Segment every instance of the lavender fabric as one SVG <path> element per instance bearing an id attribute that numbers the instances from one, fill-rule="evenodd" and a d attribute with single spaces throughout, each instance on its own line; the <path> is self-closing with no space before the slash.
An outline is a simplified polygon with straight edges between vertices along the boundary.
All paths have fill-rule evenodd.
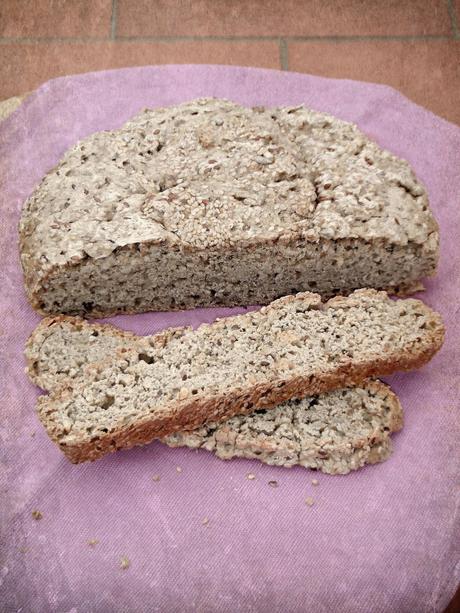
<path id="1" fill-rule="evenodd" d="M 386 86 L 274 71 L 222 66 L 164 66 L 126 69 L 61 78 L 43 84 L 0 128 L 1 217 L 0 360 L 1 513 L 0 610 L 71 613 L 180 611 L 219 612 L 419 612 L 443 611 L 459 582 L 458 460 L 459 420 L 459 343 L 460 129 L 416 105 Z M 39 392 L 24 375 L 23 344 L 40 319 L 26 301 L 18 256 L 16 228 L 22 204 L 46 172 L 55 165 L 66 149 L 93 131 L 116 128 L 143 107 L 175 104 L 200 96 L 224 96 L 246 105 L 304 104 L 355 122 L 382 146 L 409 160 L 428 189 L 431 203 L 441 228 L 441 263 L 438 277 L 429 281 L 422 299 L 442 313 L 448 330 L 445 345 L 431 363 L 418 372 L 388 378 L 405 408 L 405 430 L 394 437 L 395 452 L 387 462 L 344 476 L 327 476 L 297 467 L 289 470 L 243 460 L 224 462 L 204 451 L 172 450 L 159 443 L 118 453 L 91 464 L 72 466 L 48 438 L 33 409 Z M 172 325 L 197 324 L 245 309 L 200 309 L 196 311 L 113 317 L 110 322 L 141 334 L 150 334 Z M 32 510 L 41 511 L 42 519 L 33 519 Z M 121 568 L 122 557 L 129 559 L 129 568 Z M 304 502 L 310 495 L 315 501 L 311 507 Z"/>

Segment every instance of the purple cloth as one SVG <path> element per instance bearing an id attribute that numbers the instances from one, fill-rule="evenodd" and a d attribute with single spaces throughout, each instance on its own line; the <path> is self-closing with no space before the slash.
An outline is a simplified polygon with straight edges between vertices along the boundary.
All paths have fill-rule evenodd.
<path id="1" fill-rule="evenodd" d="M 459 419 L 459 343 L 460 129 L 412 103 L 390 87 L 276 71 L 221 66 L 166 66 L 125 69 L 56 79 L 41 86 L 0 128 L 1 215 L 0 346 L 1 527 L 0 610 L 36 612 L 149 612 L 153 611 L 246 612 L 422 612 L 443 611 L 459 581 L 458 463 Z M 143 107 L 174 104 L 201 96 L 223 96 L 247 105 L 304 104 L 355 122 L 382 146 L 407 159 L 427 186 L 432 206 L 441 227 L 441 263 L 438 277 L 429 281 L 423 299 L 443 314 L 447 328 L 446 342 L 440 353 L 421 371 L 388 378 L 405 408 L 405 430 L 394 437 L 395 452 L 387 462 L 344 476 L 327 476 L 297 467 L 288 471 L 241 459 L 224 463 L 205 451 L 170 449 L 159 443 L 115 454 L 91 464 L 72 466 L 48 438 L 33 409 L 39 392 L 24 375 L 23 344 L 40 319 L 26 301 L 18 256 L 16 228 L 22 204 L 46 172 L 54 166 L 68 147 L 93 131 L 116 128 Z M 196 324 L 242 310 L 209 309 L 190 312 L 156 313 L 111 318 L 112 323 L 144 335 L 172 325 Z M 131 567 L 122 570 L 119 559 L 128 557 Z M 31 517 L 34 508 L 44 515 L 39 521 Z M 305 505 L 306 496 L 314 497 L 314 506 Z M 269 480 L 278 480 L 278 488 L 269 487 Z M 250 471 L 256 475 L 255 481 L 245 478 Z M 100 540 L 93 548 L 88 539 Z"/>

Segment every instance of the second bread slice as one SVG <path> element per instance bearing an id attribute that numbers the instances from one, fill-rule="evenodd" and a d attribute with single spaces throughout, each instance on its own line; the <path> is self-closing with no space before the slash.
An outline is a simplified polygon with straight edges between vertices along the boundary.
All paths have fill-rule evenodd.
<path id="1" fill-rule="evenodd" d="M 298 465 L 330 474 L 344 474 L 368 464 L 374 464 L 386 460 L 392 453 L 391 433 L 401 430 L 403 423 L 402 409 L 396 395 L 380 381 L 366 381 L 359 387 L 331 391 L 320 395 L 285 402 L 273 409 L 257 411 L 249 415 L 237 415 L 223 422 L 206 424 L 195 430 L 178 432 L 160 439 L 170 447 L 182 447 L 199 448 L 214 452 L 217 457 L 227 460 L 236 457 L 250 459 L 257 459 L 266 464 L 287 467 Z"/>
<path id="2" fill-rule="evenodd" d="M 132 447 L 178 431 L 195 429 L 205 423 L 223 420 L 234 415 L 250 413 L 259 408 L 270 408 L 284 401 L 359 383 L 367 377 L 416 368 L 426 363 L 441 346 L 443 339 L 443 327 L 441 317 L 418 300 L 392 301 L 382 292 L 360 290 L 347 298 L 336 298 L 322 305 L 319 296 L 307 293 L 280 299 L 257 312 L 221 320 L 193 331 L 188 328 L 172 329 L 149 339 L 147 347 L 141 351 L 121 348 L 115 358 L 88 368 L 84 376 L 69 382 L 49 397 L 41 397 L 39 404 L 39 415 L 49 434 L 71 461 L 76 462 L 95 459 L 115 449 Z"/>

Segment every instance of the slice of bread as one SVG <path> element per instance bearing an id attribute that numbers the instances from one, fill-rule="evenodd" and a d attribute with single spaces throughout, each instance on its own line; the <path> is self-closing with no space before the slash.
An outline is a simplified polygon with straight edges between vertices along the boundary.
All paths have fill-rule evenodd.
<path id="1" fill-rule="evenodd" d="M 233 416 L 273 407 L 287 400 L 360 384 L 365 378 L 420 367 L 442 346 L 444 331 L 441 317 L 418 300 L 391 301 L 385 293 L 371 290 L 359 290 L 347 298 L 335 298 L 323 304 L 318 295 L 308 293 L 285 297 L 258 311 L 200 326 L 196 331 L 186 328 L 171 329 L 147 339 L 141 349 L 119 348 L 109 360 L 88 366 L 82 376 L 67 380 L 48 397 L 39 399 L 39 415 L 50 436 L 73 462 L 93 460 L 119 448 L 128 448 L 182 430 L 192 430 L 206 423 L 219 422 Z"/>
<path id="2" fill-rule="evenodd" d="M 331 474 L 345 474 L 362 466 L 383 461 L 389 457 L 392 451 L 391 433 L 401 430 L 403 423 L 403 414 L 398 398 L 388 387 L 379 381 L 366 381 L 359 387 L 338 390 L 302 399 L 290 400 L 270 410 L 259 410 L 249 415 L 235 416 L 221 423 L 210 423 L 190 432 L 182 431 L 165 437 L 161 440 L 171 447 L 186 446 L 192 448 L 201 448 L 214 452 L 220 459 L 242 458 L 257 459 L 266 464 L 290 467 L 298 465 Z"/>
<path id="3" fill-rule="evenodd" d="M 390 434 L 402 428 L 403 418 L 401 406 L 395 394 L 380 381 L 366 381 L 359 387 L 338 390 L 307 398 L 288 401 L 271 410 L 261 409 L 250 415 L 237 416 L 218 424 L 208 424 L 190 432 L 183 431 L 164 437 L 161 441 L 172 447 L 184 446 L 207 449 L 223 459 L 238 457 L 258 459 L 264 463 L 288 467 L 299 465 L 332 474 L 345 474 L 364 465 L 383 461 L 390 455 L 392 448 Z M 106 359 L 119 347 L 130 347 L 142 351 L 150 346 L 148 338 L 136 336 L 107 324 L 90 324 L 81 318 L 60 317 L 44 319 L 30 337 L 26 349 L 28 364 L 27 371 L 32 381 L 44 389 L 52 392 L 68 378 L 79 377 L 88 363 Z"/>
<path id="4" fill-rule="evenodd" d="M 355 126 L 332 116 L 300 106 L 285 108 L 247 108 L 229 101 L 208 98 L 142 112 L 117 130 L 94 133 L 66 152 L 56 167 L 47 174 L 25 203 L 19 227 L 21 257 L 27 294 L 33 307 L 43 313 L 102 317 L 119 312 L 165 311 L 202 306 L 267 304 L 280 296 L 313 290 L 325 297 L 349 293 L 361 287 L 411 289 L 422 279 L 437 272 L 439 230 L 429 206 L 427 193 L 406 162 L 382 149 Z"/>

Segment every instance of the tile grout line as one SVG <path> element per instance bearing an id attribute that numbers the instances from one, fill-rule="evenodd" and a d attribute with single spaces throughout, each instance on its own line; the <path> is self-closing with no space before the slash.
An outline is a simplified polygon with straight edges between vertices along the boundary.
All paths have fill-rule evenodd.
<path id="1" fill-rule="evenodd" d="M 106 42 L 110 39 L 110 35 L 103 37 L 41 37 L 37 38 L 31 37 L 20 37 L 16 38 L 10 37 L 0 37 L 0 44 L 36 44 L 34 45 L 53 43 L 91 43 Z"/>
<path id="2" fill-rule="evenodd" d="M 450 19 L 453 36 L 457 39 L 460 38 L 460 33 L 459 28 L 457 23 L 456 12 L 453 5 L 452 0 L 447 0 L 447 6 Z"/>
<path id="3" fill-rule="evenodd" d="M 279 41 L 279 54 L 280 64 L 281 70 L 287 71 L 289 70 L 289 66 L 288 47 L 287 42 L 285 38 L 280 38 Z"/>
<path id="4" fill-rule="evenodd" d="M 416 41 L 439 40 L 450 40 L 452 35 L 433 35 L 427 34 L 425 35 L 361 35 L 327 36 L 292 36 L 286 37 L 286 40 L 290 42 L 332 42 L 336 43 L 357 42 L 390 41 Z"/>
<path id="5" fill-rule="evenodd" d="M 285 44 L 292 42 L 309 42 L 338 43 L 384 41 L 437 41 L 452 40 L 452 35 L 419 35 L 397 36 L 390 35 L 385 36 L 289 36 L 280 38 L 276 36 L 182 36 L 156 36 L 146 37 L 124 36 L 116 36 L 116 11 L 111 18 L 111 33 L 110 40 L 123 43 L 132 42 L 162 42 L 166 43 L 187 42 L 275 42 L 279 44 L 282 40 Z M 0 44 L 29 44 L 86 42 L 91 43 L 108 41 L 107 37 L 0 37 Z M 115 7 L 117 0 L 113 0 Z"/>
<path id="6" fill-rule="evenodd" d="M 111 29 L 110 36 L 111 40 L 115 40 L 116 38 L 117 24 L 117 0 L 112 0 L 111 24 Z"/>

